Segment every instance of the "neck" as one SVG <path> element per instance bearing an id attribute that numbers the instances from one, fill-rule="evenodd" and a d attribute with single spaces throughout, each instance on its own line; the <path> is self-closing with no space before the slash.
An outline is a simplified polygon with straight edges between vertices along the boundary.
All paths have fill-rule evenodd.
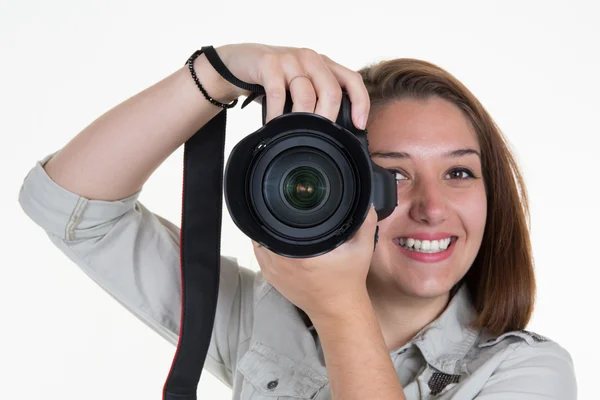
<path id="1" fill-rule="evenodd" d="M 370 276 L 367 280 L 367 287 L 374 311 L 378 320 L 384 338 L 389 351 L 391 352 L 403 346 L 412 340 L 416 334 L 442 314 L 449 302 L 449 293 L 433 298 L 420 298 L 406 295 L 389 283 L 382 282 Z"/>

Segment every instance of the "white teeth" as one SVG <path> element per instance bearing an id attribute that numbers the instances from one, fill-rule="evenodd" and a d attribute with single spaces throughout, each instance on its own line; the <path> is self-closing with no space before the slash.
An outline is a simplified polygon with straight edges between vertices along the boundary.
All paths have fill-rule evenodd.
<path id="1" fill-rule="evenodd" d="M 408 249 L 413 251 L 417 251 L 427 253 L 434 253 L 443 251 L 447 249 L 451 242 L 451 238 L 449 237 L 444 239 L 438 240 L 420 240 L 412 238 L 402 238 L 394 240 L 404 247 Z"/>

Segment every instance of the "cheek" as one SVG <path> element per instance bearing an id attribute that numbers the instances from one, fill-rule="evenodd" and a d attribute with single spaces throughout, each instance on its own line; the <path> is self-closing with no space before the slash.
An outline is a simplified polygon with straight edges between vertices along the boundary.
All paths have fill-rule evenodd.
<path id="1" fill-rule="evenodd" d="M 408 212 L 406 207 L 401 204 L 397 206 L 391 214 L 383 220 L 377 222 L 379 229 L 379 239 L 393 239 L 393 236 L 398 233 L 402 226 L 406 224 L 406 220 Z"/>
<path id="2" fill-rule="evenodd" d="M 465 191 L 453 199 L 452 207 L 457 213 L 459 218 L 462 222 L 468 236 L 472 239 L 476 239 L 478 240 L 482 238 L 485 227 L 487 215 L 487 200 L 484 187 L 482 185 L 481 188 L 473 188 L 474 190 Z"/>

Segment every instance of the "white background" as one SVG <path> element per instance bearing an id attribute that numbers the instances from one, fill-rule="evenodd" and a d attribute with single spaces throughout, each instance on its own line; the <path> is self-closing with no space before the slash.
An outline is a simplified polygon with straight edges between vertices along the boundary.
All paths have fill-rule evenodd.
<path id="1" fill-rule="evenodd" d="M 539 288 L 537 307 L 529 328 L 553 339 L 569 350 L 575 363 L 581 399 L 597 398 L 599 291 L 598 227 L 600 223 L 598 179 L 600 34 L 596 1 L 365 1 L 353 3 L 346 1 L 147 1 L 2 0 L 0 11 L 0 117 L 3 230 L 0 243 L 3 258 L 0 285 L 1 328 L 0 333 L 0 380 L 3 399 L 159 399 L 175 349 L 110 298 L 53 246 L 43 231 L 25 216 L 16 201 L 22 180 L 37 160 L 58 149 L 102 113 L 180 68 L 190 54 L 203 45 L 252 42 L 313 48 L 352 69 L 386 58 L 415 57 L 431 61 L 450 71 L 475 93 L 507 136 L 522 167 L 531 196 L 533 244 Z M 148 181 L 140 199 L 152 210 L 179 224 L 181 207 L 182 149 L 173 154 Z M 229 112 L 227 152 L 237 140 L 260 127 L 260 107 L 256 104 Z M 237 256 L 241 263 L 256 269 L 250 243 L 225 215 L 222 252 Z M 203 399 L 228 399 L 231 391 L 206 372 L 198 387 Z"/>

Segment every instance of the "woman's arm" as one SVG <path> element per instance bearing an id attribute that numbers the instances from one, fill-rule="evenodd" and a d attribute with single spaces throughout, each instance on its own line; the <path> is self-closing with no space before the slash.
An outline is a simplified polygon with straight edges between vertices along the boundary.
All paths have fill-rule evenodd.
<path id="1" fill-rule="evenodd" d="M 312 315 L 311 319 L 319 335 L 323 349 L 333 399 L 356 400 L 404 400 L 405 398 L 397 373 L 392 363 L 366 288 L 364 293 L 360 293 L 348 298 L 349 303 L 342 308 L 338 314 L 323 316 Z"/>
<path id="2" fill-rule="evenodd" d="M 75 137 L 44 166 L 51 179 L 68 190 L 90 199 L 111 201 L 128 197 L 138 191 L 149 177 L 164 160 L 218 113 L 222 110 L 206 100 L 196 86 L 186 65 L 164 79 L 113 108 L 98 118 Z M 234 87 L 222 78 L 209 63 L 204 54 L 193 63 L 199 80 L 212 98 L 228 103 L 239 96 Z"/>

